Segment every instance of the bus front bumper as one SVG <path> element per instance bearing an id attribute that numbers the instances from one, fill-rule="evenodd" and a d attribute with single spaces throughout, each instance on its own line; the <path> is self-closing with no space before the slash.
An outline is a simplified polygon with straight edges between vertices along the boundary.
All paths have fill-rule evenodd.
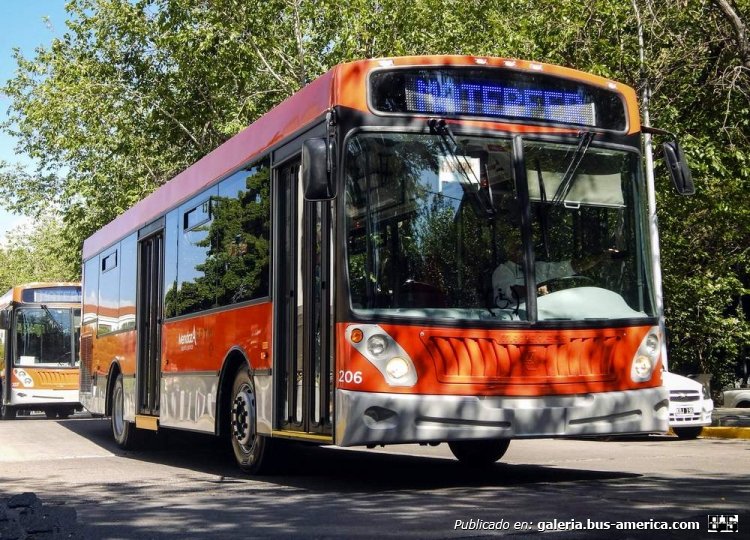
<path id="1" fill-rule="evenodd" d="M 15 389 L 11 390 L 11 399 L 10 403 L 14 406 L 19 405 L 52 405 L 75 404 L 79 402 L 79 390 L 57 390 L 29 388 Z"/>
<path id="2" fill-rule="evenodd" d="M 636 390 L 570 395 L 529 397 L 414 395 L 358 392 L 345 390 L 336 390 L 336 444 L 342 446 L 508 438 L 572 437 L 623 434 L 665 433 L 668 428 L 668 391 L 663 387 Z"/>

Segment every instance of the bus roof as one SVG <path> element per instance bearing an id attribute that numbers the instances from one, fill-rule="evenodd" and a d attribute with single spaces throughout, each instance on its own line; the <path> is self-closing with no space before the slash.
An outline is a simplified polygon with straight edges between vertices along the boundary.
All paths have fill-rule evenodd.
<path id="1" fill-rule="evenodd" d="M 30 283 L 22 284 L 11 287 L 7 292 L 0 297 L 0 309 L 4 309 L 13 302 L 23 302 L 23 292 L 28 290 L 39 289 L 45 289 L 61 287 L 77 287 L 80 289 L 81 285 L 80 282 L 32 282 Z"/>
<path id="2" fill-rule="evenodd" d="M 333 106 L 338 105 L 368 112 L 367 93 L 367 75 L 374 69 L 402 66 L 432 66 L 497 67 L 522 71 L 534 71 L 574 80 L 615 91 L 623 95 L 627 103 L 629 133 L 637 133 L 640 125 L 634 90 L 628 86 L 584 72 L 555 65 L 504 58 L 449 55 L 437 56 L 413 56 L 363 60 L 337 65 L 285 100 L 246 128 L 163 185 L 84 241 L 82 259 L 87 260 L 118 240 L 155 220 L 169 210 L 230 173 L 249 163 L 291 135 L 320 118 Z M 463 123 L 475 125 L 505 126 L 511 130 L 519 130 L 519 124 L 470 120 Z M 549 127 L 536 127 L 534 131 L 555 132 L 570 132 L 564 129 Z"/>

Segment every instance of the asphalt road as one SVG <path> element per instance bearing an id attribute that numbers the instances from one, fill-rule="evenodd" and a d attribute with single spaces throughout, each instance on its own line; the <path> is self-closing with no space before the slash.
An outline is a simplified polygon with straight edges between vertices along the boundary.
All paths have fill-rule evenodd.
<path id="1" fill-rule="evenodd" d="M 107 421 L 80 417 L 60 422 L 33 417 L 0 423 L 0 500 L 31 490 L 48 506 L 76 509 L 78 533 L 82 538 L 253 538 L 257 537 L 340 538 L 472 538 L 488 535 L 535 536 L 546 530 L 544 538 L 714 538 L 707 528 L 711 516 L 738 516 L 740 533 L 721 538 L 746 538 L 750 525 L 750 441 L 701 439 L 688 442 L 665 436 L 604 441 L 582 440 L 514 440 L 502 462 L 487 470 L 468 470 L 451 458 L 447 447 L 402 446 L 373 451 L 307 447 L 287 448 L 287 466 L 275 477 L 251 478 L 240 473 L 221 445 L 209 437 L 188 433 L 166 432 L 146 450 L 124 453 L 113 444 Z M 675 530 L 697 522 L 699 531 Z M 672 530 L 655 529 L 666 523 Z"/>

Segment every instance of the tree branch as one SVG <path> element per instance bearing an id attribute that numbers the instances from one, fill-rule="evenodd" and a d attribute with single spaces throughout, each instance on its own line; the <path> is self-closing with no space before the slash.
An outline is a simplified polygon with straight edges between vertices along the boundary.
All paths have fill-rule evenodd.
<path id="1" fill-rule="evenodd" d="M 748 37 L 747 28 L 735 9 L 732 5 L 729 0 L 712 0 L 714 3 L 724 15 L 727 20 L 732 26 L 736 36 L 736 43 L 741 62 L 746 68 L 750 69 L 750 38 Z"/>

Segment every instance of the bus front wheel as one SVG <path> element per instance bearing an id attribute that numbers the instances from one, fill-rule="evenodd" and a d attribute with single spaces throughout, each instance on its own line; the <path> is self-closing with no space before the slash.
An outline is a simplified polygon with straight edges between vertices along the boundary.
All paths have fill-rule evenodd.
<path id="1" fill-rule="evenodd" d="M 16 411 L 14 407 L 4 404 L 0 406 L 0 419 L 5 420 L 10 420 L 15 419 L 16 415 Z"/>
<path id="2" fill-rule="evenodd" d="M 16 414 L 15 410 L 12 406 L 4 404 L 4 396 L 5 392 L 4 383 L 0 380 L 0 420 L 10 420 L 15 418 Z"/>
<path id="3" fill-rule="evenodd" d="M 134 449 L 137 445 L 137 438 L 138 434 L 134 424 L 124 419 L 124 397 L 123 378 L 121 372 L 116 378 L 111 397 L 112 406 L 111 415 L 111 425 L 114 439 L 119 446 L 124 449 Z"/>
<path id="4" fill-rule="evenodd" d="M 508 448 L 510 443 L 510 439 L 490 439 L 486 440 L 477 440 L 453 441 L 448 443 L 450 449 L 454 456 L 463 464 L 474 467 L 488 466 L 496 462 L 504 455 Z"/>
<path id="5" fill-rule="evenodd" d="M 232 388 L 229 421 L 229 435 L 236 462 L 243 471 L 250 474 L 263 474 L 269 472 L 271 466 L 272 452 L 271 447 L 273 441 L 268 437 L 257 433 L 256 426 L 256 402 L 253 384 L 247 368 L 243 365 L 235 376 Z"/>

